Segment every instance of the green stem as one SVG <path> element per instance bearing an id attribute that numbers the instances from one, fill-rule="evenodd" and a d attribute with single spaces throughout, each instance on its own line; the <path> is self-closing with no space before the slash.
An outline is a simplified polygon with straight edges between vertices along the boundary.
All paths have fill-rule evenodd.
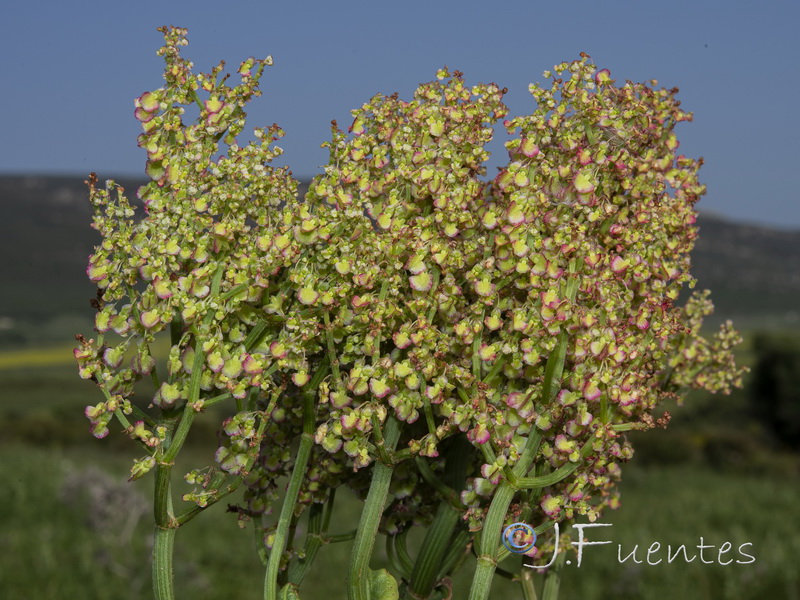
<path id="1" fill-rule="evenodd" d="M 170 480 L 171 476 L 172 463 L 165 461 L 161 458 L 155 468 L 154 509 L 155 526 L 152 565 L 153 587 L 156 600 L 174 600 L 174 582 L 172 566 L 175 534 L 179 525 L 173 515 Z M 164 441 L 165 446 L 169 447 L 171 440 L 169 436 Z"/>
<path id="2" fill-rule="evenodd" d="M 561 552 L 556 559 L 555 563 L 547 572 L 542 592 L 542 600 L 556 600 L 558 599 L 561 577 L 560 577 L 566 554 L 567 553 Z"/>
<path id="3" fill-rule="evenodd" d="M 176 528 L 162 528 L 156 525 L 154 538 L 153 561 L 153 587 L 156 600 L 174 600 L 173 568 L 172 563 L 175 536 L 176 532 Z"/>
<path id="4" fill-rule="evenodd" d="M 527 568 L 523 565 L 519 580 L 523 593 L 524 600 L 539 600 L 533 582 L 533 569 Z"/>
<path id="5" fill-rule="evenodd" d="M 385 505 L 393 472 L 393 467 L 377 461 L 373 467 L 372 479 L 368 495 L 361 516 L 352 553 L 347 582 L 348 600 L 369 600 L 369 564 L 382 513 Z M 400 425 L 392 415 L 387 418 L 384 440 L 385 447 L 390 451 L 394 450 L 400 435 Z"/>
<path id="6" fill-rule="evenodd" d="M 313 435 L 315 420 L 314 402 L 316 392 L 322 379 L 328 372 L 327 364 L 323 364 L 317 370 L 304 395 L 303 422 L 303 433 L 300 440 L 300 444 L 290 480 L 286 496 L 283 503 L 265 575 L 264 588 L 264 600 L 277 600 L 279 590 L 278 581 L 278 575 L 283 554 L 288 542 L 288 536 L 302 483 L 314 443 Z"/>
<path id="7" fill-rule="evenodd" d="M 470 554 L 469 547 L 469 543 L 472 538 L 471 534 L 465 527 L 459 529 L 454 536 L 445 556 L 443 557 L 437 579 L 441 579 L 444 575 L 455 573 L 466 558 Z"/>
<path id="8" fill-rule="evenodd" d="M 440 503 L 433 521 L 427 532 L 413 569 L 408 588 L 413 597 L 426 598 L 433 592 L 442 561 L 446 553 L 455 529 L 462 513 L 452 505 L 452 499 L 446 496 L 454 495 L 458 498 L 458 494 L 464 487 L 469 460 L 471 456 L 471 446 L 464 436 L 458 436 L 446 447 L 445 454 L 446 459 L 444 477 L 445 481 L 439 482 L 444 491 L 439 490 L 446 497 Z M 425 461 L 418 459 L 418 464 Z"/>
<path id="9" fill-rule="evenodd" d="M 478 550 L 478 558 L 469 598 L 471 600 L 488 600 L 493 577 L 497 564 L 497 558 L 496 554 L 497 548 L 500 543 L 501 530 L 508 509 L 516 490 L 504 480 L 499 486 L 490 505 L 481 534 L 480 542 Z"/>

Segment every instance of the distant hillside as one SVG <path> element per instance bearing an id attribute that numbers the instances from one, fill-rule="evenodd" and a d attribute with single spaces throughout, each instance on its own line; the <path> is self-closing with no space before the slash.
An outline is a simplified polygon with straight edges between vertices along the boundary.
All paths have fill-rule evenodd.
<path id="1" fill-rule="evenodd" d="M 69 339 L 75 331 L 86 331 L 92 312 L 87 301 L 94 295 L 94 288 L 85 276 L 87 258 L 100 238 L 90 227 L 91 211 L 82 177 L 0 176 L 0 251 L 5 258 L 0 267 L 0 345 L 7 346 Z M 800 294 L 800 231 L 782 231 L 729 221 L 700 213 L 701 236 L 693 257 L 693 272 L 699 281 L 698 288 L 710 287 L 717 309 L 714 322 L 731 317 L 741 327 L 772 326 L 798 326 L 798 298 Z M 120 182 L 133 200 L 137 187 L 146 181 L 121 178 Z"/>

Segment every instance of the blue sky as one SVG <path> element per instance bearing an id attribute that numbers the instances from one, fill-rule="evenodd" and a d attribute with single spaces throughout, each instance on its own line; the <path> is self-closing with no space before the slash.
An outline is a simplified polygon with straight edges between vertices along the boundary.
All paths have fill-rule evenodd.
<path id="1" fill-rule="evenodd" d="M 190 44 L 183 52 L 201 70 L 208 70 L 221 58 L 234 70 L 245 57 L 273 55 L 275 62 L 262 79 L 263 94 L 248 111 L 251 127 L 278 122 L 285 130 L 283 161 L 301 178 L 315 175 L 328 156 L 319 145 L 329 137 L 330 119 L 349 125 L 349 112 L 380 91 L 410 97 L 418 83 L 432 79 L 442 64 L 464 72 L 468 83 L 493 81 L 510 89 L 505 99 L 513 114 L 525 114 L 533 107 L 526 87 L 556 63 L 576 59 L 582 50 L 590 54 L 597 66 L 609 68 L 617 81 L 657 79 L 664 87 L 678 86 L 684 109 L 694 112 L 695 121 L 677 129 L 683 153 L 707 160 L 700 174 L 710 190 L 698 206 L 731 218 L 800 229 L 797 176 L 800 165 L 800 71 L 796 56 L 800 3 L 785 1 L 674 1 L 658 3 L 644 0 L 487 2 L 440 0 L 392 2 L 323 1 L 273 2 L 230 1 L 40 2 L 33 0 L 5 9 L 0 20 L 0 112 L 3 116 L 0 173 L 48 173 L 85 175 L 94 170 L 102 177 L 143 174 L 145 155 L 136 145 L 139 124 L 133 118 L 133 97 L 162 85 L 162 63 L 155 53 L 163 41 L 156 27 L 167 24 L 188 27 Z M 499 140 L 490 166 L 499 165 L 506 156 Z"/>

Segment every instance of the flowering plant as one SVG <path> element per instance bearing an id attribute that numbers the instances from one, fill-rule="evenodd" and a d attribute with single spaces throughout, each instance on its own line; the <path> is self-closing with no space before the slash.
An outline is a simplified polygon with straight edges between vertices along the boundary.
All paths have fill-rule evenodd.
<path id="1" fill-rule="evenodd" d="M 103 438 L 113 417 L 146 452 L 132 468 L 132 479 L 155 470 L 154 584 L 157 598 L 173 598 L 171 550 L 176 529 L 245 482 L 246 492 L 238 513 L 260 530 L 265 599 L 295 598 L 321 544 L 354 538 L 347 587 L 349 599 L 450 598 L 449 577 L 471 550 L 478 557 L 470 599 L 487 599 L 497 564 L 509 554 L 500 543 L 502 528 L 515 521 L 537 522 L 536 534 L 582 514 L 594 521 L 603 509 L 619 505 L 615 490 L 621 464 L 633 455 L 623 432 L 666 425 L 670 415 L 657 416 L 659 404 L 691 387 L 726 392 L 742 378 L 730 350 L 740 340 L 728 322 L 711 342 L 699 335 L 702 317 L 712 309 L 706 293 L 692 296 L 683 308 L 673 305 L 684 283 L 693 286 L 688 259 L 696 236 L 694 204 L 706 189 L 696 179 L 701 162 L 677 154 L 676 124 L 691 119 L 669 91 L 629 82 L 618 88 L 607 70 L 596 70 L 587 57 L 555 66 L 550 87 L 530 86 L 537 107 L 530 115 L 502 121 L 509 133 L 509 161 L 490 182 L 483 177 L 494 125 L 509 113 L 495 84 L 467 87 L 459 71 L 440 70 L 435 81 L 420 86 L 411 101 L 378 94 L 354 113 L 347 133 L 333 123 L 329 162 L 302 200 L 289 170 L 269 166 L 281 151 L 270 144 L 283 134 L 277 125 L 255 131 L 256 141 L 240 148 L 247 101 L 258 94 L 259 79 L 269 60 L 247 59 L 240 67 L 241 85 L 229 88 L 222 64 L 196 76 L 178 49 L 186 44 L 186 30 L 163 27 L 166 86 L 135 100 L 151 182 L 138 191 L 146 215 L 137 222 L 122 189 L 111 182 L 99 190 L 94 176 L 88 181 L 102 242 L 90 259 L 88 276 L 98 284 L 96 340 L 78 339 L 79 374 L 98 383 L 105 400 L 85 410 L 95 436 Z M 196 416 L 225 401 L 236 409 L 224 422 L 215 465 L 187 473 L 189 509 L 175 512 L 171 492 L 172 467 Z M 328 529 L 336 488 L 348 485 L 365 499 L 359 526 L 353 535 L 330 535 Z M 394 574 L 369 568 L 378 531 L 385 534 Z M 154 387 L 151 406 L 143 410 L 131 401 L 135 382 L 148 376 Z M 428 528 L 415 560 L 406 551 L 405 537 L 413 526 Z M 163 373 L 150 348 L 161 331 L 171 339 Z M 306 545 L 295 546 L 295 526 L 308 513 Z M 531 568 L 518 575 L 527 598 L 532 593 Z M 185 106 L 200 109 L 192 125 L 183 124 Z M 290 477 L 285 494 L 278 493 L 283 476 Z M 268 516 L 282 497 L 277 520 Z"/>

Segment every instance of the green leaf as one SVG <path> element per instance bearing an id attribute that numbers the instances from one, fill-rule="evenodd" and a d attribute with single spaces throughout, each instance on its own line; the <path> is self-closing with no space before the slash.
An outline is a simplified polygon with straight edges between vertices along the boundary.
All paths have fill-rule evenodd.
<path id="1" fill-rule="evenodd" d="M 369 596 L 370 600 L 399 600 L 399 593 L 397 581 L 385 568 L 380 570 L 369 570 Z"/>

